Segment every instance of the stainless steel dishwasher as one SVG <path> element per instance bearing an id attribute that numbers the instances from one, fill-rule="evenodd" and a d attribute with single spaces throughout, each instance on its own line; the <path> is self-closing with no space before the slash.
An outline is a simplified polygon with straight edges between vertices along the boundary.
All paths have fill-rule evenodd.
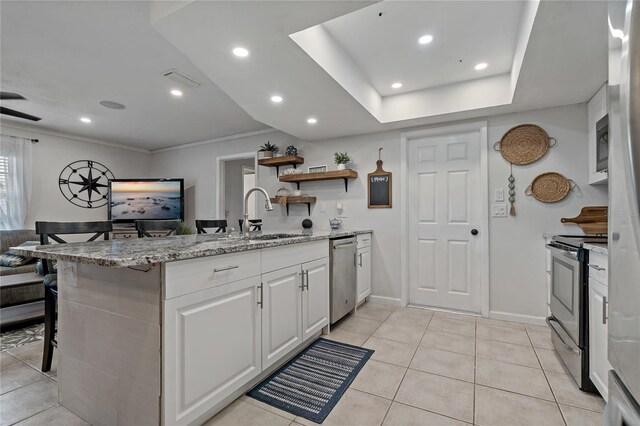
<path id="1" fill-rule="evenodd" d="M 330 323 L 333 324 L 355 308 L 357 295 L 356 256 L 357 241 L 355 237 L 346 237 L 348 238 L 332 239 L 330 246 Z"/>

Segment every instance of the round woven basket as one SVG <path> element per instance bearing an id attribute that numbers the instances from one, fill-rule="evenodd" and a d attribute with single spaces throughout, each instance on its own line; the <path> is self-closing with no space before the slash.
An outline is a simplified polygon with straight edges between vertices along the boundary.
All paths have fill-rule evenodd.
<path id="1" fill-rule="evenodd" d="M 506 161 L 516 165 L 524 165 L 532 163 L 544 156 L 550 146 L 554 146 L 549 142 L 554 141 L 555 145 L 555 139 L 549 137 L 545 130 L 538 126 L 533 124 L 524 124 L 512 128 L 503 135 L 502 139 L 495 145 L 499 145 L 499 150 Z"/>
<path id="2" fill-rule="evenodd" d="M 525 191 L 526 195 L 531 196 L 542 202 L 548 203 L 552 203 L 560 201 L 565 198 L 570 191 L 575 187 L 575 182 L 556 172 L 547 172 L 536 177 Z"/>

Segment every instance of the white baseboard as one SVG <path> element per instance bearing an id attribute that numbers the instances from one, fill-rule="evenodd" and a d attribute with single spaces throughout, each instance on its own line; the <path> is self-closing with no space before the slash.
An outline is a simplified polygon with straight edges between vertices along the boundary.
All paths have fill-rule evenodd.
<path id="1" fill-rule="evenodd" d="M 400 298 L 394 298 L 382 296 L 369 295 L 369 301 L 376 303 L 391 305 L 396 306 L 403 306 Z"/>
<path id="2" fill-rule="evenodd" d="M 490 311 L 489 316 L 492 319 L 519 322 L 528 324 L 539 325 L 546 325 L 545 317 L 541 317 L 526 315 L 503 312 L 495 311 Z"/>

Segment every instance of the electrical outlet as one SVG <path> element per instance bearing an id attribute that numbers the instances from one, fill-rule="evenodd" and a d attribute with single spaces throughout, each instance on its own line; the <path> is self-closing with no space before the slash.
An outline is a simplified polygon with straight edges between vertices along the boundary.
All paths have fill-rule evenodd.
<path id="1" fill-rule="evenodd" d="M 507 205 L 505 204 L 496 204 L 492 205 L 492 217 L 507 217 Z"/>
<path id="2" fill-rule="evenodd" d="M 325 203 L 321 201 L 321 202 L 318 203 L 318 207 L 320 212 L 326 212 L 326 210 Z"/>
<path id="3" fill-rule="evenodd" d="M 505 196 L 504 189 L 497 189 L 495 190 L 494 199 L 495 197 L 494 201 L 499 202 L 504 202 L 505 200 Z"/>

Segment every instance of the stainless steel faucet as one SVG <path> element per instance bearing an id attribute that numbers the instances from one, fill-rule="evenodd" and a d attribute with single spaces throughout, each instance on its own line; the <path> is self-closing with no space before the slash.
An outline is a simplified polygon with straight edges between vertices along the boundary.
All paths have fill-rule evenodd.
<path id="1" fill-rule="evenodd" d="M 257 191 L 262 192 L 266 199 L 265 207 L 267 211 L 274 210 L 268 194 L 266 190 L 260 187 L 256 187 L 247 191 L 245 195 L 244 202 L 244 218 L 242 230 L 242 237 L 248 240 L 249 236 L 249 228 L 250 226 L 248 210 L 248 201 L 249 197 L 253 192 Z"/>

